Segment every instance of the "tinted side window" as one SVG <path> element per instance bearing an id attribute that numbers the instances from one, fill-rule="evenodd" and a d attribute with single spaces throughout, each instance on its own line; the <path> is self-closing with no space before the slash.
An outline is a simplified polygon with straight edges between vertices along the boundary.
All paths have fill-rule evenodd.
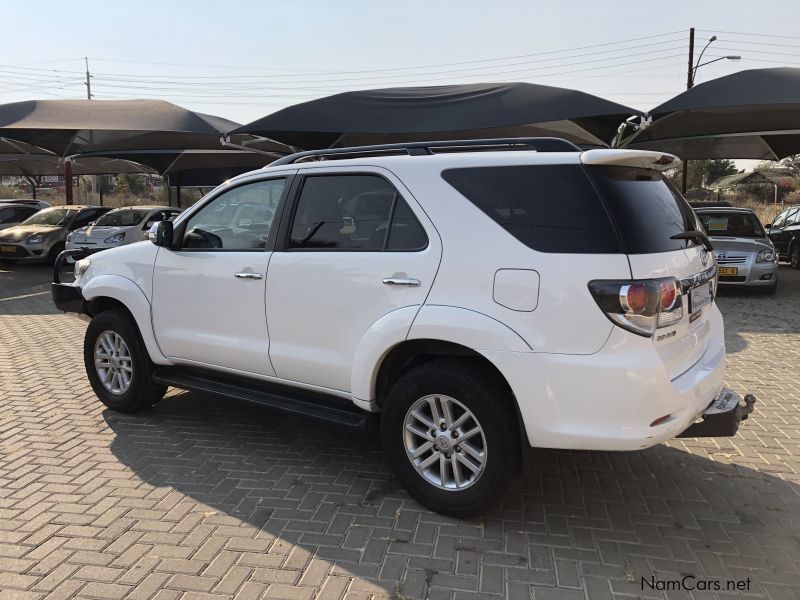
<path id="1" fill-rule="evenodd" d="M 698 242 L 670 238 L 674 235 L 695 228 L 697 220 L 691 208 L 675 189 L 666 182 L 660 172 L 648 169 L 622 166 L 590 166 L 586 168 L 598 185 L 610 209 L 619 229 L 628 253 L 633 254 L 657 253 L 681 249 Z"/>
<path id="2" fill-rule="evenodd" d="M 424 249 L 428 243 L 428 239 L 424 229 L 404 200 L 398 196 L 398 199 L 392 217 L 386 249 L 394 251 L 412 251 Z"/>
<path id="3" fill-rule="evenodd" d="M 800 222 L 800 209 L 795 209 L 787 214 L 787 216 L 784 225 L 782 225 L 786 227 L 794 225 Z"/>
<path id="4" fill-rule="evenodd" d="M 182 248 L 197 249 L 251 250 L 263 250 L 285 185 L 285 179 L 275 179 L 245 184 L 227 191 L 216 197 L 191 216 L 187 224 L 182 243 Z"/>
<path id="5" fill-rule="evenodd" d="M 783 212 L 777 217 L 776 217 L 772 224 L 772 227 L 782 227 L 787 214 L 791 211 L 787 210 Z"/>
<path id="6" fill-rule="evenodd" d="M 445 170 L 442 175 L 445 180 L 509 233 L 530 248 L 543 252 L 572 253 L 619 253 L 620 248 L 608 216 L 600 198 L 580 165 L 518 166 L 469 168 Z"/>
<path id="7" fill-rule="evenodd" d="M 289 247 L 295 249 L 364 250 L 381 251 L 386 237 L 386 230 L 392 207 L 399 194 L 391 184 L 381 177 L 372 175 L 319 175 L 306 177 L 301 191 L 292 225 Z"/>
<path id="8" fill-rule="evenodd" d="M 13 207 L 0 207 L 0 224 L 17 222 L 15 210 Z"/>

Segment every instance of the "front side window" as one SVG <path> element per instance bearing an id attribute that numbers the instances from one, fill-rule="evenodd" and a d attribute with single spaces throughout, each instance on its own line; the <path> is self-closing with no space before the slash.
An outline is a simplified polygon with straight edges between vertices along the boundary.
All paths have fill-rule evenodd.
<path id="1" fill-rule="evenodd" d="M 287 181 L 283 178 L 245 184 L 223 193 L 204 206 L 188 220 L 181 247 L 189 249 L 261 250 L 266 249 L 266 242 L 275 217 L 275 212 Z"/>
<path id="2" fill-rule="evenodd" d="M 307 177 L 300 194 L 291 230 L 289 248 L 300 250 L 324 249 L 329 250 L 342 250 L 381 251 L 385 249 L 414 251 L 424 248 L 427 244 L 424 230 L 396 189 L 381 176 L 365 175 L 323 175 Z M 393 214 L 397 217 L 389 224 Z"/>
<path id="3" fill-rule="evenodd" d="M 107 211 L 103 209 L 88 209 L 79 213 L 70 226 L 70 230 L 74 230 L 87 225 L 96 219 L 101 214 L 103 214 Z"/>
<path id="4" fill-rule="evenodd" d="M 765 235 L 763 230 L 755 215 L 750 213 L 736 212 L 720 212 L 698 213 L 699 218 L 709 236 L 716 237 L 738 237 L 759 238 Z"/>
<path id="5" fill-rule="evenodd" d="M 800 209 L 794 209 L 787 214 L 785 221 L 783 226 L 788 227 L 797 224 L 800 220 Z"/>
<path id="6" fill-rule="evenodd" d="M 4 224 L 9 223 L 16 222 L 16 213 L 13 207 L 0 207 L 0 224 Z"/>

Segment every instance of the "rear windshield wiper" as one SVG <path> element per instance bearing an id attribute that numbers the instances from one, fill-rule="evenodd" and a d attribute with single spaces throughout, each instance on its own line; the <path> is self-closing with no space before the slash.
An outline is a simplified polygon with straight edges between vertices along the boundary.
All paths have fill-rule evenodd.
<path id="1" fill-rule="evenodd" d="M 710 240 L 706 234 L 699 230 L 687 230 L 674 235 L 669 239 L 677 240 L 682 239 L 686 240 L 691 239 L 701 242 L 706 249 L 710 252 L 713 251 L 713 246 Z"/>

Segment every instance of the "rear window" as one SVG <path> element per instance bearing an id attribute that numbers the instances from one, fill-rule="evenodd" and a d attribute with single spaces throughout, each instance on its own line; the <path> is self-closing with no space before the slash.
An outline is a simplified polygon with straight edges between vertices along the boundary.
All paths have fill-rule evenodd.
<path id="1" fill-rule="evenodd" d="M 696 227 L 696 220 L 689 205 L 672 186 L 667 183 L 660 172 L 648 169 L 620 166 L 586 166 L 587 170 L 598 185 L 615 220 L 628 254 L 648 254 L 682 249 L 697 243 L 692 240 L 672 240 L 671 236 Z"/>
<path id="2" fill-rule="evenodd" d="M 511 166 L 450 169 L 441 173 L 444 179 L 471 202 L 522 243 L 537 251 L 557 253 L 617 253 L 621 251 L 607 212 L 581 165 L 527 165 Z"/>

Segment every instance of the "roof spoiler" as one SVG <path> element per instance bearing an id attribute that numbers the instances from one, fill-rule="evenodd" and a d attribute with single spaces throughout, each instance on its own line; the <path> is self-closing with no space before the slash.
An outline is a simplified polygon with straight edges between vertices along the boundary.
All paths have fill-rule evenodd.
<path id="1" fill-rule="evenodd" d="M 671 154 L 651 151 L 608 149 L 595 149 L 582 152 L 580 156 L 581 162 L 588 165 L 610 165 L 636 167 L 654 169 L 662 171 L 672 168 L 676 168 L 680 163 L 679 158 Z"/>

